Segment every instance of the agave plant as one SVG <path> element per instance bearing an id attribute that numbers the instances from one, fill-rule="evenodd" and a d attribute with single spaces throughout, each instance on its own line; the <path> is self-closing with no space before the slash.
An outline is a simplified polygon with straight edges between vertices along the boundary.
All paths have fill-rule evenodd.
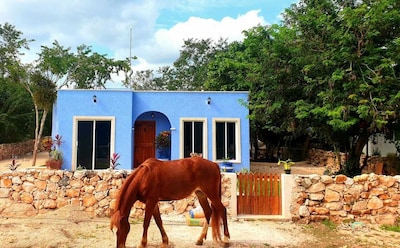
<path id="1" fill-rule="evenodd" d="M 14 158 L 10 164 L 8 164 L 8 166 L 11 171 L 15 171 L 21 164 L 17 162 Z"/>

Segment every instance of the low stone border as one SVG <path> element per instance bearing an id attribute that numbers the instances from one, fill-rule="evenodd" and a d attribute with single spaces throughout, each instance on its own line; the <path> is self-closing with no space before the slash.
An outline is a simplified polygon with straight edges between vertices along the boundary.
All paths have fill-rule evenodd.
<path id="1" fill-rule="evenodd" d="M 125 179 L 132 171 L 118 170 L 113 171 L 107 170 L 91 171 L 87 170 L 77 171 L 72 171 L 39 169 L 27 169 L 10 172 L 4 172 L 0 173 L 0 215 L 4 217 L 21 216 L 30 216 L 42 213 L 68 205 L 81 207 L 85 211 L 93 213 L 94 216 L 109 216 L 112 209 L 114 208 L 119 190 Z M 192 196 L 182 200 L 165 202 L 160 203 L 160 211 L 165 214 L 174 213 L 181 214 L 195 207 L 197 197 L 193 194 Z M 232 208 L 232 197 L 232 191 L 237 188 L 232 189 L 232 184 L 236 182 L 236 174 L 232 173 L 222 173 L 222 200 L 230 215 L 236 213 Z M 138 217 L 143 215 L 145 206 L 138 201 L 132 209 L 131 216 Z M 235 200 L 233 203 L 235 210 L 236 206 Z"/>

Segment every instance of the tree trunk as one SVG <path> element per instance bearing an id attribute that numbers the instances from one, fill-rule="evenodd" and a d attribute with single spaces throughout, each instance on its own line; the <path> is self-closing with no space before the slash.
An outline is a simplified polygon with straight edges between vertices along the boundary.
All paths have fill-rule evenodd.
<path id="1" fill-rule="evenodd" d="M 42 134 L 47 115 L 47 110 L 44 110 L 40 122 L 40 127 L 39 124 L 39 112 L 35 106 L 36 112 L 36 120 L 35 137 L 33 155 L 32 166 L 35 166 L 36 164 L 37 157 L 37 153 L 41 139 Z"/>
<path id="2" fill-rule="evenodd" d="M 363 149 L 367 143 L 369 139 L 370 134 L 366 131 L 364 131 L 358 136 L 354 146 L 350 149 L 349 156 L 344 169 L 344 173 L 346 176 L 353 177 L 357 175 L 360 175 L 362 170 L 362 166 L 360 166 L 360 159 L 362 152 Z"/>
<path id="3" fill-rule="evenodd" d="M 34 166 L 36 165 L 37 155 L 37 150 L 38 146 L 37 139 L 39 131 L 39 111 L 37 106 L 34 102 L 35 112 L 35 135 L 34 144 L 33 153 L 32 166 Z M 33 95 L 32 92 L 30 92 L 32 96 L 33 99 Z"/>

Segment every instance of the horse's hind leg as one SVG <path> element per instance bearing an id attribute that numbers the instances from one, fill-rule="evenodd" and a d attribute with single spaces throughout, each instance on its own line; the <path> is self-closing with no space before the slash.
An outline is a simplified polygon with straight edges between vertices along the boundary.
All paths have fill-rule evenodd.
<path id="1" fill-rule="evenodd" d="M 206 221 L 203 226 L 202 232 L 201 233 L 197 241 L 196 240 L 196 245 L 202 245 L 204 240 L 207 238 L 207 234 L 208 228 L 210 221 L 212 210 L 209 205 L 207 198 L 207 196 L 201 191 L 199 190 L 195 191 L 195 192 L 198 198 L 199 202 L 203 209 L 205 215 Z"/>
<path id="2" fill-rule="evenodd" d="M 164 248 L 168 247 L 168 243 L 169 241 L 166 233 L 164 228 L 163 227 L 162 220 L 161 218 L 158 204 L 155 205 L 153 216 L 158 227 L 160 231 L 162 238 L 162 246 L 160 247 Z"/>

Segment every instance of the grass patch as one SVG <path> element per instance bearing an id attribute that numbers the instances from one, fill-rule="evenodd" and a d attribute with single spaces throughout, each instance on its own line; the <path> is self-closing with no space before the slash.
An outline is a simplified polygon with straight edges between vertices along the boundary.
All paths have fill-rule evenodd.
<path id="1" fill-rule="evenodd" d="M 383 225 L 382 224 L 381 229 L 387 231 L 400 232 L 400 226 L 399 224 L 391 225 L 385 225 L 387 224 Z"/>
<path id="2" fill-rule="evenodd" d="M 336 230 L 336 226 L 337 227 L 335 223 L 328 219 L 324 219 L 322 222 L 322 224 L 326 226 L 329 230 L 334 231 L 332 230 Z"/>

